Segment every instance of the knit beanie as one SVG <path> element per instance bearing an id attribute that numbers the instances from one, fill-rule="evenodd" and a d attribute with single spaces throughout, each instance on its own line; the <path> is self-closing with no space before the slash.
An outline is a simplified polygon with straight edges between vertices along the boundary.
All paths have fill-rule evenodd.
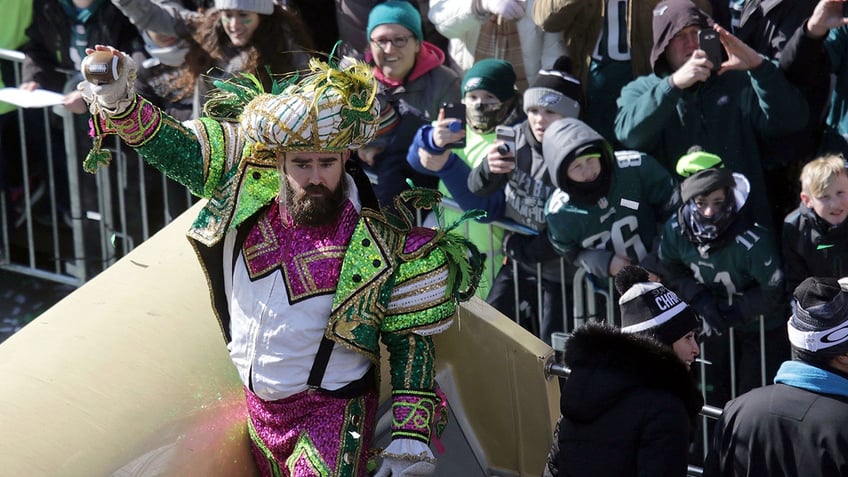
<path id="1" fill-rule="evenodd" d="M 696 146 L 679 159 L 675 169 L 678 174 L 686 178 L 682 183 L 680 187 L 681 200 L 685 203 L 696 196 L 709 193 L 720 188 L 734 188 L 736 184 L 732 171 L 726 169 L 720 157 L 702 150 Z"/>
<path id="2" fill-rule="evenodd" d="M 417 40 L 421 41 L 423 39 L 422 20 L 419 12 L 417 8 L 409 2 L 404 0 L 388 0 L 374 6 L 369 13 L 368 22 L 366 32 L 366 41 L 370 41 L 373 29 L 382 24 L 398 24 L 410 30 Z"/>
<path id="3" fill-rule="evenodd" d="M 502 102 L 506 101 L 515 96 L 516 92 L 515 84 L 516 76 L 512 66 L 509 62 L 500 59 L 488 58 L 477 62 L 466 72 L 461 85 L 463 95 L 471 91 L 482 89 L 488 91 L 493 94 Z"/>
<path id="4" fill-rule="evenodd" d="M 794 291 L 792 303 L 792 313 L 788 322 L 788 338 L 793 347 L 803 352 L 795 354 L 802 357 L 805 353 L 832 356 L 848 353 L 848 278 L 839 279 L 828 277 L 809 277 L 799 284 Z"/>
<path id="5" fill-rule="evenodd" d="M 274 5 L 273 0 L 215 0 L 214 3 L 215 8 L 221 10 L 237 10 L 257 13 L 263 15 L 270 15 L 274 10 Z"/>
<path id="6" fill-rule="evenodd" d="M 579 117 L 582 94 L 581 84 L 579 80 L 570 74 L 571 70 L 571 61 L 566 55 L 556 59 L 552 69 L 548 70 L 543 69 L 539 71 L 537 77 L 525 92 L 523 98 L 523 105 L 525 114 L 530 107 L 541 107 L 560 114 L 565 117 Z"/>
<path id="7" fill-rule="evenodd" d="M 653 336 L 665 345 L 672 346 L 675 342 L 700 326 L 695 312 L 672 291 L 659 283 L 650 281 L 646 270 L 639 266 L 627 265 L 615 276 L 615 285 L 621 296 L 619 303 L 621 313 L 622 331 L 626 333 L 641 333 Z"/>

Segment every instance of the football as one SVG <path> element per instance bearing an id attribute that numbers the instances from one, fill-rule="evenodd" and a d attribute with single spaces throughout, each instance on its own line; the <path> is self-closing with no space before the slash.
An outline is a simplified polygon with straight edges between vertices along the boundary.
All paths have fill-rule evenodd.
<path id="1" fill-rule="evenodd" d="M 95 85 L 109 84 L 117 80 L 121 75 L 123 68 L 123 59 L 109 51 L 100 50 L 92 52 L 83 59 L 81 66 L 82 73 L 86 80 Z"/>

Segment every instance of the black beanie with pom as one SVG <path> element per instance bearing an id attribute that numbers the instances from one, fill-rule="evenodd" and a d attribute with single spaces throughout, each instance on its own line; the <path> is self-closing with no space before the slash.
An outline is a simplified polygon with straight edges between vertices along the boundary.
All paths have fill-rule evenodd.
<path id="1" fill-rule="evenodd" d="M 663 343 L 670 346 L 691 331 L 700 327 L 696 314 L 678 295 L 661 284 L 649 281 L 648 271 L 638 266 L 630 265 L 625 267 L 615 276 L 615 285 L 621 296 L 619 303 L 621 313 L 622 331 L 626 333 L 639 333 L 651 335 Z"/>
<path id="2" fill-rule="evenodd" d="M 542 107 L 560 114 L 564 117 L 579 117 L 582 98 L 582 89 L 580 81 L 571 74 L 572 65 L 570 59 L 566 56 L 561 56 L 555 62 L 552 68 L 540 70 L 533 82 L 524 93 L 523 100 L 523 106 L 525 114 L 530 107 Z"/>

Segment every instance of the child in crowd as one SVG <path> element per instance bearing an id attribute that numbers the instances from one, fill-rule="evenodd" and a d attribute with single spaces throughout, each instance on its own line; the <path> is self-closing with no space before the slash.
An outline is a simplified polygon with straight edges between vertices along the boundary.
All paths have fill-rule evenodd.
<path id="1" fill-rule="evenodd" d="M 810 162 L 804 166 L 800 175 L 801 189 L 800 197 L 801 202 L 797 209 L 786 216 L 782 231 L 782 253 L 784 262 L 785 286 L 787 297 L 806 278 L 810 276 L 839 278 L 848 275 L 848 230 L 844 224 L 848 213 L 848 171 L 845 160 L 841 156 L 827 155 Z"/>
<path id="2" fill-rule="evenodd" d="M 676 185 L 669 173 L 652 157 L 637 151 L 614 151 L 609 143 L 586 124 L 576 118 L 565 118 L 552 123 L 545 132 L 543 140 L 543 155 L 553 182 L 559 189 L 553 193 L 547 203 L 545 211 L 549 237 L 555 249 L 570 262 L 580 265 L 595 277 L 604 278 L 615 276 L 625 265 L 641 262 L 648 256 L 661 225 L 677 206 Z"/>
<path id="3" fill-rule="evenodd" d="M 545 131 L 552 122 L 565 117 L 578 117 L 581 109 L 581 83 L 570 74 L 571 64 L 567 57 L 560 57 L 551 70 L 541 69 L 530 87 L 523 95 L 523 106 L 528 119 L 510 128 L 514 136 L 514 150 L 504 150 L 501 143 L 490 146 L 486 158 L 475 167 L 468 176 L 468 188 L 476 194 L 486 197 L 501 193 L 505 194 L 504 217 L 526 227 L 535 233 L 506 233 L 502 246 L 507 259 L 498 273 L 487 297 L 487 302 L 506 315 L 515 319 L 549 344 L 551 333 L 563 330 L 563 288 L 570 297 L 571 281 L 575 269 L 572 264 L 560 259 L 547 237 L 544 210 L 545 203 L 555 189 L 542 154 L 542 141 Z M 537 290 L 542 287 L 542 304 L 538 303 Z M 537 265 L 541 266 L 541 283 L 537 276 Z M 517 287 L 519 296 L 517 304 L 514 291 Z"/>
<path id="4" fill-rule="evenodd" d="M 495 130 L 498 125 L 511 125 L 523 119 L 515 86 L 515 73 L 510 63 L 496 59 L 484 59 L 474 64 L 465 75 L 461 85 L 466 112 L 467 125 L 465 130 L 452 131 L 459 118 L 444 117 L 443 111 L 438 120 L 419 129 L 408 151 L 407 160 L 410 166 L 418 172 L 439 177 L 439 190 L 455 201 L 462 210 L 480 209 L 487 213 L 484 223 L 502 218 L 504 211 L 504 196 L 503 191 L 484 198 L 473 194 L 468 187 L 468 176 L 472 168 L 483 162 L 495 141 Z M 503 229 L 479 223 L 473 223 L 468 226 L 467 235 L 475 245 L 489 257 L 486 264 L 490 267 L 485 274 L 477 293 L 484 299 L 491 286 L 493 277 L 497 274 L 502 264 L 502 248 Z M 458 218 L 461 213 L 446 211 L 444 215 L 445 224 L 449 224 Z M 465 138 L 465 146 L 451 149 L 452 144 Z"/>
<path id="5" fill-rule="evenodd" d="M 727 336 L 720 336 L 731 326 L 737 330 L 732 336 L 735 344 L 736 392 L 741 393 L 761 385 L 761 351 L 765 357 L 765 377 L 771 377 L 789 353 L 784 328 L 787 311 L 783 297 L 783 282 L 780 258 L 773 233 L 754 221 L 749 209 L 750 184 L 745 176 L 725 168 L 719 156 L 700 150 L 694 150 L 680 158 L 676 172 L 686 178 L 680 188 L 682 205 L 666 224 L 659 249 L 660 262 L 663 267 L 663 281 L 695 309 L 704 318 L 705 356 L 712 364 L 706 368 L 707 381 L 713 384 L 713 388 L 707 390 L 707 402 L 722 407 L 731 396 L 731 371 L 730 341 Z M 766 349 L 760 346 L 760 316 L 764 318 Z"/>

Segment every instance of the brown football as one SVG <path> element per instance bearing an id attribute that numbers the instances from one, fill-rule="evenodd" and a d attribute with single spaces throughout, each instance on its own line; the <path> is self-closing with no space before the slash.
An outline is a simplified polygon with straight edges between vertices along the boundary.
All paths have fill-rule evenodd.
<path id="1" fill-rule="evenodd" d="M 109 84 L 117 80 L 121 75 L 123 68 L 123 59 L 108 51 L 99 50 L 93 52 L 85 57 L 82 62 L 81 67 L 82 73 L 86 80 L 95 85 Z"/>

